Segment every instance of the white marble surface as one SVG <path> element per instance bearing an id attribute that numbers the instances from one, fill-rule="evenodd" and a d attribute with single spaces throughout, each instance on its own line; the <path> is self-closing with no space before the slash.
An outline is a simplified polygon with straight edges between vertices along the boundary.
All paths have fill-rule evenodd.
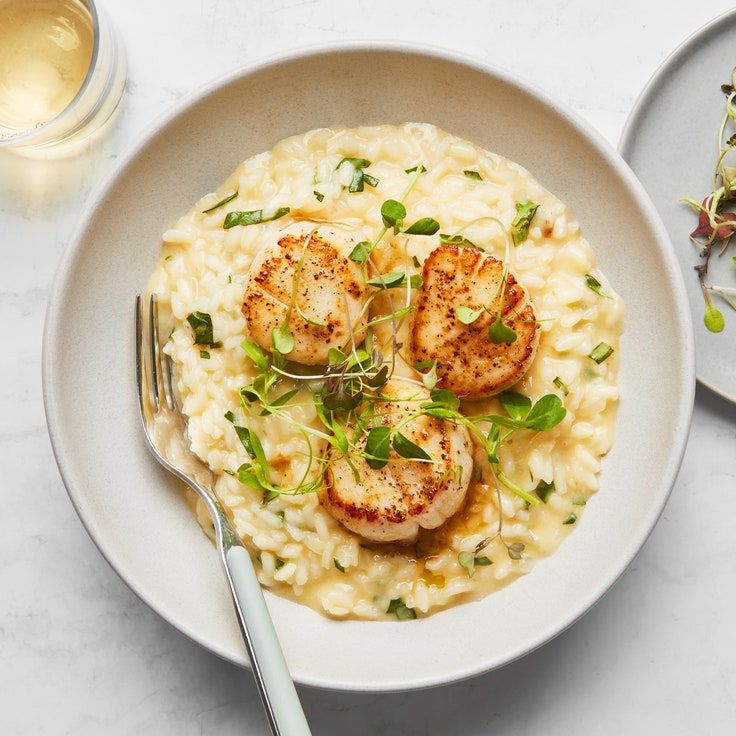
<path id="1" fill-rule="evenodd" d="M 460 50 L 519 73 L 580 112 L 614 144 L 635 97 L 658 64 L 689 33 L 730 6 L 725 0 L 592 3 L 587 0 L 470 1 L 450 3 L 433 0 L 353 2 L 290 0 L 246 4 L 222 0 L 180 0 L 176 3 L 106 0 L 124 37 L 129 55 L 129 81 L 123 112 L 105 143 L 72 160 L 51 165 L 28 162 L 21 167 L 0 154 L 0 320 L 4 328 L 0 378 L 0 494 L 0 732 L 4 734 L 219 734 L 266 733 L 250 674 L 215 658 L 162 622 L 131 593 L 102 559 L 74 514 L 56 471 L 44 423 L 39 369 L 44 308 L 57 258 L 65 246 L 86 196 L 151 119 L 179 97 L 217 75 L 262 56 L 304 44 L 353 38 L 420 40 Z M 301 691 L 315 734 L 480 735 L 724 734 L 736 732 L 736 533 L 736 409 L 703 390 L 698 391 L 690 444 L 676 488 L 658 527 L 626 575 L 588 616 L 545 648 L 502 670 L 466 683 L 418 694 L 366 696 Z"/>

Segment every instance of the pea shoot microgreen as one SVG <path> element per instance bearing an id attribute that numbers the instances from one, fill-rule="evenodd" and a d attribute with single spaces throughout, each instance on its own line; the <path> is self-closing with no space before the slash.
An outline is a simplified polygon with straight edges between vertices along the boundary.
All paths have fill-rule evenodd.
<path id="1" fill-rule="evenodd" d="M 723 331 L 725 327 L 724 315 L 712 302 L 710 294 L 717 294 L 736 311 L 736 302 L 723 293 L 724 287 L 707 284 L 708 269 L 711 257 L 715 249 L 721 257 L 728 247 L 736 230 L 736 213 L 732 210 L 736 197 L 736 167 L 732 166 L 736 144 L 736 135 L 733 131 L 736 120 L 736 69 L 733 69 L 730 83 L 720 86 L 725 98 L 725 108 L 718 132 L 718 150 L 710 193 L 702 201 L 684 197 L 680 201 L 690 206 L 698 214 L 698 225 L 690 234 L 690 239 L 697 248 L 700 261 L 695 267 L 705 304 L 703 320 L 706 329 L 715 333 Z"/>

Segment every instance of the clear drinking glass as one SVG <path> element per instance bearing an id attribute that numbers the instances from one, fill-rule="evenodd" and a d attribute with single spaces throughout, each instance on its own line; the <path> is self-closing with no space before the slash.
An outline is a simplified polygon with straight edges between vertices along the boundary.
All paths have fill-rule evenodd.
<path id="1" fill-rule="evenodd" d="M 92 0 L 42 0 L 45 9 L 57 5 L 60 11 L 54 22 L 53 42 L 62 47 L 69 42 L 71 23 L 63 18 L 62 9 L 88 15 L 78 15 L 91 30 L 91 54 L 88 67 L 78 90 L 68 103 L 48 120 L 39 120 L 29 129 L 16 121 L 3 120 L 3 109 L 0 105 L 0 149 L 32 157 L 68 155 L 86 144 L 91 136 L 99 134 L 112 119 L 119 105 L 125 82 L 125 55 L 121 39 L 104 10 Z M 33 100 L 43 101 L 43 89 L 44 75 L 50 72 L 43 67 L 43 59 L 35 58 L 29 49 L 27 57 L 22 60 L 22 67 L 17 53 L 6 59 L 5 78 L 19 80 L 13 74 L 28 76 L 36 64 L 40 70 L 34 80 L 40 87 L 34 90 L 33 85 L 21 83 L 12 91 L 17 93 L 6 106 L 5 115 L 12 116 L 13 99 L 33 105 Z M 29 5 L 37 0 L 20 0 L 29 4 L 16 11 L 15 0 L 0 0 L 0 11 L 17 21 L 28 38 L 28 44 L 23 44 L 23 50 L 28 49 L 33 41 L 33 32 L 42 25 L 26 18 Z M 6 31 L 0 28 L 0 45 Z M 6 17 L 6 29 L 10 26 Z"/>

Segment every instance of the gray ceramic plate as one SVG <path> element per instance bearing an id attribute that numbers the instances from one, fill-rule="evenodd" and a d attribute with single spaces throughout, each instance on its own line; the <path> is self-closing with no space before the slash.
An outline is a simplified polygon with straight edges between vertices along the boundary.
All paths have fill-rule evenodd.
<path id="1" fill-rule="evenodd" d="M 626 124 L 620 144 L 620 151 L 640 179 L 653 201 L 667 229 L 684 275 L 695 334 L 697 374 L 702 384 L 736 403 L 736 314 L 725 303 L 715 299 L 726 319 L 726 329 L 720 334 L 708 333 L 703 323 L 704 302 L 693 267 L 700 261 L 688 235 L 696 226 L 696 217 L 692 210 L 678 201 L 684 195 L 700 201 L 710 192 L 717 150 L 717 131 L 724 112 L 724 97 L 719 86 L 730 81 L 732 68 L 736 65 L 736 9 L 721 16 L 702 28 L 685 41 L 660 67 L 641 94 Z M 732 244 L 723 258 L 711 258 L 709 273 L 711 282 L 736 287 L 736 267 L 731 260 L 736 249 Z"/>
<path id="2" fill-rule="evenodd" d="M 328 620 L 307 608 L 270 594 L 266 595 L 293 674 L 299 682 L 336 689 L 385 691 L 425 687 L 462 679 L 505 664 L 548 641 L 586 612 L 629 565 L 659 517 L 679 467 L 689 427 L 694 387 L 692 335 L 682 277 L 657 214 L 636 178 L 617 154 L 576 116 L 510 75 L 447 52 L 378 43 L 305 50 L 234 73 L 189 97 L 144 134 L 84 210 L 79 228 L 64 253 L 50 299 L 44 346 L 44 391 L 48 423 L 57 461 L 75 507 L 98 547 L 121 576 L 155 611 L 202 645 L 235 662 L 245 664 L 244 650 L 214 549 L 199 528 L 171 480 L 147 455 L 138 421 L 133 374 L 133 298 L 143 287 L 158 257 L 161 232 L 205 192 L 213 191 L 243 158 L 268 149 L 285 136 L 328 124 L 360 125 L 411 120 L 431 122 L 522 163 L 572 208 L 596 251 L 601 267 L 627 304 L 627 329 L 620 346 L 622 395 L 615 446 L 605 462 L 600 493 L 590 502 L 580 526 L 556 554 L 538 565 L 532 573 L 482 601 L 458 606 L 415 622 L 377 623 Z"/>

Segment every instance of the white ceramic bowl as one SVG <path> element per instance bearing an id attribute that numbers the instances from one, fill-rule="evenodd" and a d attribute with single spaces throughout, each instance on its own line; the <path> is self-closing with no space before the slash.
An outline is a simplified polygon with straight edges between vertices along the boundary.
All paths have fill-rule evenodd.
<path id="1" fill-rule="evenodd" d="M 50 433 L 61 474 L 80 517 L 105 557 L 137 594 L 165 619 L 211 651 L 245 665 L 244 650 L 214 550 L 185 505 L 175 485 L 147 454 L 138 421 L 133 376 L 133 298 L 144 286 L 158 256 L 160 233 L 204 193 L 213 190 L 245 157 L 270 148 L 283 137 L 328 124 L 358 125 L 410 121 L 430 122 L 520 163 L 572 208 L 596 252 L 602 268 L 627 305 L 627 328 L 620 347 L 622 396 L 615 445 L 604 465 L 601 490 L 589 504 L 581 524 L 555 555 L 539 563 L 531 574 L 480 602 L 461 605 L 412 623 L 333 622 L 304 607 L 270 594 L 266 595 L 294 677 L 301 683 L 333 689 L 388 691 L 425 687 L 462 679 L 503 665 L 548 641 L 586 612 L 624 571 L 655 525 L 675 478 L 686 442 L 694 391 L 693 343 L 682 279 L 658 216 L 636 179 L 617 154 L 576 116 L 505 72 L 435 49 L 369 44 L 303 50 L 229 75 L 187 98 L 143 135 L 85 209 L 79 229 L 65 251 L 50 299 L 44 345 L 44 392 Z"/>

